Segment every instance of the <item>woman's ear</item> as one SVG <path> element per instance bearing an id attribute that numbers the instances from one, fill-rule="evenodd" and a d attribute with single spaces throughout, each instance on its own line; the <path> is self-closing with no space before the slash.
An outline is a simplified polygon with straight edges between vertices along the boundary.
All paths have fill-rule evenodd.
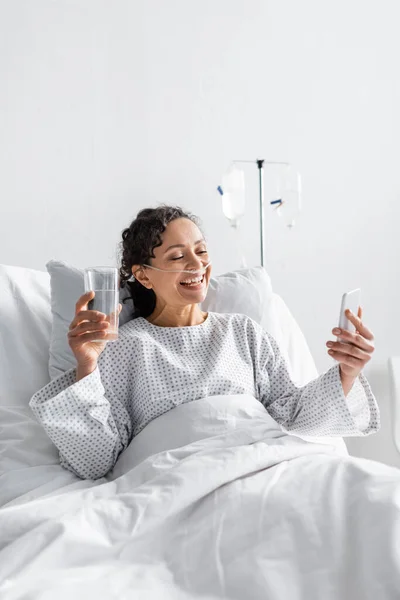
<path id="1" fill-rule="evenodd" d="M 132 273 L 136 280 L 148 289 L 152 289 L 153 286 L 151 282 L 147 276 L 145 270 L 141 265 L 133 265 L 132 268 Z"/>

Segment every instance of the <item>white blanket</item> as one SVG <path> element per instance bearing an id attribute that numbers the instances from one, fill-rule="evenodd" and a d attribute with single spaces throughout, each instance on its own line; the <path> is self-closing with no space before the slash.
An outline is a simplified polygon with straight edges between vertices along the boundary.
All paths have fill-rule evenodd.
<path id="1" fill-rule="evenodd" d="M 217 396 L 179 406 L 150 423 L 133 441 L 109 476 L 95 482 L 68 479 L 68 485 L 57 486 L 57 478 L 8 503 L 0 512 L 0 597 L 8 599 L 126 599 L 130 598 L 166 600 L 227 598 L 240 600 L 355 599 L 400 599 L 400 471 L 375 462 L 343 456 L 334 446 L 312 443 L 284 434 L 259 402 L 250 396 Z"/>

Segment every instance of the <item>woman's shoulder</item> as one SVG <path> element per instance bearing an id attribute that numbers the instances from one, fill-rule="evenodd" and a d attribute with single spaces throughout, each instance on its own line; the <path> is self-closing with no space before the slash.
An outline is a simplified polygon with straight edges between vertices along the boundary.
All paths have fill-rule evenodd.
<path id="1" fill-rule="evenodd" d="M 128 321 L 123 325 L 119 327 L 119 334 L 121 335 L 122 339 L 126 337 L 131 337 L 132 332 L 136 332 L 140 331 L 144 329 L 145 321 L 142 317 L 134 317 Z"/>
<path id="2" fill-rule="evenodd" d="M 256 329 L 261 328 L 259 324 L 250 317 L 242 313 L 215 313 L 208 313 L 211 314 L 214 321 L 234 328 L 245 329 Z"/>
<path id="3" fill-rule="evenodd" d="M 260 340 L 265 338 L 270 339 L 270 334 L 256 321 L 251 317 L 242 313 L 214 313 L 216 320 L 224 324 L 228 328 L 232 329 L 236 334 L 243 335 L 254 340 Z"/>

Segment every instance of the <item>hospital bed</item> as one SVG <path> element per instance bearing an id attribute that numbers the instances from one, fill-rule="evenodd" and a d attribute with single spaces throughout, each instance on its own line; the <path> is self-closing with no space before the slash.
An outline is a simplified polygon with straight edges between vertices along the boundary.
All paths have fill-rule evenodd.
<path id="1" fill-rule="evenodd" d="M 350 458 L 342 438 L 308 438 L 285 434 L 256 399 L 246 396 L 215 396 L 182 405 L 152 421 L 130 444 L 111 473 L 97 481 L 83 481 L 59 465 L 58 452 L 34 418 L 28 404 L 33 393 L 71 364 L 64 332 L 79 291 L 81 272 L 61 262 L 50 261 L 47 272 L 0 265 L 0 505 L 0 598 L 164 598 L 301 599 L 400 598 L 400 471 L 371 461 Z M 203 309 L 218 312 L 241 312 L 253 318 L 276 338 L 287 360 L 292 379 L 301 386 L 319 375 L 303 334 L 283 299 L 274 292 L 266 270 L 259 267 L 213 277 Z M 125 306 L 125 319 L 129 317 L 129 306 Z"/>

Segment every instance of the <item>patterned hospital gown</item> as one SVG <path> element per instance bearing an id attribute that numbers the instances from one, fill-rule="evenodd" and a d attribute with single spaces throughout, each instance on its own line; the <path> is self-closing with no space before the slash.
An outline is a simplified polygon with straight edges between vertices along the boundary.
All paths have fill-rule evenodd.
<path id="1" fill-rule="evenodd" d="M 71 369 L 34 394 L 30 402 L 32 410 L 59 451 L 61 464 L 82 478 L 95 479 L 103 476 L 113 468 L 119 455 L 151 420 L 181 404 L 209 396 L 229 394 L 251 394 L 262 402 L 269 414 L 287 430 L 309 435 L 366 435 L 379 429 L 379 410 L 365 375 L 361 374 L 346 398 L 343 392 L 338 364 L 303 387 L 297 387 L 290 378 L 287 365 L 274 338 L 249 317 L 239 314 L 221 314 L 209 312 L 206 320 L 200 325 L 181 327 L 163 327 L 152 324 L 140 316 L 121 327 L 118 340 L 108 344 L 99 358 L 97 369 L 76 383 L 76 369 Z"/>

